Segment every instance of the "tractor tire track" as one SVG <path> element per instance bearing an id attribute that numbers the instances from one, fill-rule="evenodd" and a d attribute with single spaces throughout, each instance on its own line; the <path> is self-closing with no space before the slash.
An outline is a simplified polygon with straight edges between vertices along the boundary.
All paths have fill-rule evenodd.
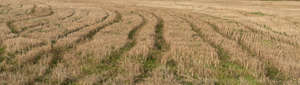
<path id="1" fill-rule="evenodd" d="M 145 24 L 147 24 L 147 22 L 144 16 L 140 14 L 137 15 L 140 16 L 142 18 L 142 22 L 131 30 L 128 35 L 128 42 L 122 47 L 117 51 L 115 51 L 110 54 L 113 54 L 109 56 L 108 59 L 106 59 L 102 60 L 103 65 L 100 65 L 100 67 L 103 66 L 111 66 L 113 68 L 117 68 L 117 65 L 116 65 L 118 61 L 123 54 L 128 52 L 129 51 L 136 45 L 137 41 L 136 37 L 138 33 Z M 95 83 L 92 85 L 97 85 L 102 84 L 113 77 L 117 76 L 116 72 L 117 71 L 112 69 L 113 71 L 107 74 L 104 75 L 108 77 L 106 78 L 107 77 L 103 78 L 102 76 L 101 80 L 99 80 Z"/>
<path id="2" fill-rule="evenodd" d="M 216 43 L 207 38 L 209 36 L 206 36 L 204 32 L 201 30 L 200 29 L 202 28 L 200 28 L 187 19 L 183 17 L 178 17 L 180 18 L 189 24 L 193 31 L 198 34 L 198 35 L 204 42 L 209 44 L 209 45 L 215 49 L 219 57 L 220 63 L 222 65 L 218 65 L 221 66 L 216 70 L 221 71 L 225 71 L 229 70 L 229 67 L 227 67 L 227 64 L 230 64 L 239 67 L 243 70 L 245 70 L 245 68 L 239 65 L 234 62 L 230 61 L 230 56 L 228 52 L 229 51 L 225 49 L 220 45 L 219 45 Z M 227 37 L 221 33 L 216 29 L 219 29 L 215 25 L 208 22 L 205 23 L 209 25 L 209 26 L 213 28 L 216 33 L 219 34 L 226 39 L 233 41 L 231 40 L 234 40 L 227 36 Z M 176 78 L 176 80 L 180 82 L 180 83 L 184 85 L 188 83 L 187 82 L 183 80 L 182 81 L 182 76 L 174 72 L 174 74 Z M 255 77 L 249 74 L 251 72 L 247 71 L 245 72 L 247 73 L 236 73 L 245 77 L 246 76 L 250 77 L 251 79 Z M 219 74 L 225 76 L 225 78 L 234 78 L 234 76 L 232 75 L 225 74 L 221 72 L 220 73 L 222 74 Z M 250 81 L 255 82 L 251 84 L 253 84 L 256 85 L 260 83 L 256 82 L 258 81 L 254 79 Z M 222 77 L 218 79 L 225 79 Z M 251 80 L 249 79 L 248 79 L 249 81 Z M 234 70 L 237 71 L 239 70 Z"/>
<path id="3" fill-rule="evenodd" d="M 264 59 L 264 57 L 257 54 L 255 53 L 257 52 L 253 51 L 244 44 L 241 38 L 243 37 L 241 35 L 238 40 L 235 40 L 231 37 L 219 31 L 219 28 L 215 25 L 208 21 L 203 21 L 205 22 L 211 26 L 218 34 L 220 34 L 230 40 L 234 41 L 245 51 L 251 56 L 253 57 L 260 58 L 258 59 L 261 63 L 262 62 L 265 61 L 266 62 L 264 63 L 266 67 L 265 68 L 266 72 L 266 76 L 270 79 L 275 81 L 279 81 L 280 82 L 276 82 L 279 84 L 283 82 L 281 81 L 284 81 L 287 77 L 280 72 L 279 69 L 274 66 L 273 65 L 270 61 L 266 61 L 265 60 L 267 59 Z M 276 75 L 273 75 L 273 71 L 274 73 Z M 272 73 L 272 75 L 269 74 Z M 206 15 L 208 14 L 203 14 Z M 210 15 L 209 16 L 210 18 Z"/>
<path id="4" fill-rule="evenodd" d="M 270 39 L 275 41 L 278 42 L 284 43 L 288 45 L 293 46 L 299 47 L 299 44 L 297 42 L 293 42 L 288 40 L 283 39 L 285 38 L 282 39 L 278 38 L 279 36 L 277 37 L 273 36 L 268 36 L 271 34 L 269 33 L 268 33 L 261 31 L 258 30 L 250 27 L 242 23 L 236 22 L 234 22 L 241 25 L 252 32 L 253 33 L 258 34 L 263 36 L 267 36 L 270 37 Z"/>
<path id="5" fill-rule="evenodd" d="M 51 60 L 49 64 L 49 67 L 47 68 L 45 73 L 42 73 L 44 74 L 33 79 L 33 81 L 30 81 L 25 84 L 30 85 L 31 85 L 35 83 L 36 82 L 41 82 L 45 81 L 47 77 L 57 65 L 58 63 L 62 61 L 62 57 L 61 56 L 65 53 L 71 50 L 72 49 L 77 48 L 75 47 L 79 44 L 85 43 L 91 40 L 92 40 L 92 39 L 96 33 L 97 33 L 102 29 L 115 23 L 118 23 L 121 19 L 122 16 L 116 11 L 115 12 L 116 16 L 115 17 L 112 21 L 100 26 L 97 26 L 96 29 L 89 31 L 86 35 L 80 36 L 82 37 L 77 40 L 76 40 L 72 46 L 62 46 L 64 47 L 58 46 L 57 47 L 53 46 L 54 47 L 50 50 L 50 54 L 53 54 L 54 55 Z M 52 44 L 55 44 L 55 40 L 54 43 Z"/>
<path id="6" fill-rule="evenodd" d="M 73 33 L 77 32 L 85 28 L 98 24 L 105 21 L 106 19 L 107 21 L 107 19 L 110 15 L 107 14 L 107 15 L 103 17 L 103 18 L 98 21 L 94 23 L 89 25 L 89 24 L 84 25 L 80 27 L 78 27 L 69 31 L 66 32 L 61 35 L 58 36 L 56 40 L 54 40 L 54 42 L 65 38 L 69 35 Z M 39 61 L 41 57 L 35 57 L 35 58 L 27 62 L 33 62 L 35 64 Z M 44 52 L 40 52 L 40 53 L 36 55 L 39 56 L 40 56 L 44 54 Z M 39 47 L 43 47 L 41 46 L 35 46 L 37 47 L 33 47 L 30 49 L 38 48 Z"/>
<path id="7" fill-rule="evenodd" d="M 21 28 L 22 29 L 19 33 L 19 34 L 24 33 L 22 32 L 28 29 L 26 28 L 34 28 L 42 25 L 45 26 L 49 26 L 51 21 L 48 22 L 46 23 L 42 23 L 42 22 L 37 24 L 25 27 Z M 53 17 L 58 19 L 56 20 L 60 20 L 63 21 L 69 18 L 70 18 L 76 14 L 76 11 L 73 9 L 71 9 L 72 11 L 70 14 L 62 17 Z M 42 17 L 45 18 L 49 18 L 53 19 L 52 16 L 47 16 L 49 17 Z"/>
<path id="8" fill-rule="evenodd" d="M 79 31 L 83 29 L 91 26 L 96 25 L 102 22 L 103 22 L 109 18 L 107 17 L 109 17 L 111 16 L 107 14 L 107 16 L 106 14 L 103 18 L 96 22 L 92 24 L 87 24 L 80 27 L 78 27 L 69 31 L 66 32 L 61 35 L 58 36 L 56 40 L 53 41 L 56 41 L 63 39 L 68 37 L 67 36 L 71 34 Z M 31 61 L 28 62 L 38 62 L 36 61 L 41 60 L 39 58 L 41 57 L 37 57 Z M 43 52 L 39 54 L 37 55 L 39 56 L 43 54 Z M 32 49 L 36 48 L 38 47 L 34 47 Z"/>
<path id="9" fill-rule="evenodd" d="M 33 18 L 37 18 L 49 16 L 53 15 L 53 12 L 51 6 L 47 6 L 50 8 L 48 8 L 51 12 L 48 14 L 43 15 L 39 16 L 35 16 L 27 17 L 19 19 L 11 20 L 6 22 L 7 27 L 11 30 L 11 33 L 16 34 L 16 32 L 14 32 L 14 26 L 12 24 L 16 22 L 27 20 L 29 20 Z M 30 15 L 34 13 L 35 13 L 36 8 L 37 8 L 35 4 L 34 6 L 31 10 L 29 14 Z M 0 72 L 1 74 L 4 70 L 3 68 Z M 12 59 L 7 59 L 7 58 L 4 60 L 10 60 Z M 4 39 L 3 41 L 7 40 L 8 39 Z M 28 16 L 27 14 L 26 16 Z M 12 57 L 14 57 L 13 55 Z"/>
<path id="10" fill-rule="evenodd" d="M 110 71 L 110 72 L 100 77 L 98 81 L 94 83 L 94 85 L 98 85 L 101 84 L 111 78 L 116 76 L 117 74 L 116 70 L 118 66 L 117 65 L 117 64 L 119 60 L 123 54 L 128 52 L 129 50 L 135 46 L 137 42 L 136 39 L 137 34 L 146 23 L 147 25 L 147 22 L 143 15 L 139 14 L 136 14 L 143 20 L 139 24 L 134 27 L 133 28 L 129 33 L 127 39 L 129 40 L 125 43 L 126 44 L 117 50 L 111 52 L 109 56 L 99 62 L 102 62 L 96 66 L 100 69 L 103 67 L 110 67 L 110 69 L 100 70 L 102 71 L 98 73 L 101 73 L 105 71 Z M 75 83 L 82 78 L 83 78 L 89 74 L 84 73 L 82 75 L 81 73 L 78 77 L 74 78 L 68 78 L 59 85 L 70 85 Z"/>
<path id="11" fill-rule="evenodd" d="M 70 31 L 66 32 L 62 35 L 58 36 L 58 39 L 64 38 L 73 33 L 85 28 L 90 26 L 98 24 L 105 21 L 106 20 L 111 16 L 106 12 L 106 14 L 103 18 L 98 21 L 97 20 L 94 24 L 88 25 L 90 24 L 87 24 L 81 27 L 79 27 Z M 119 16 L 118 14 L 117 16 Z"/>
<path id="12" fill-rule="evenodd" d="M 227 9 L 225 10 L 230 10 L 234 12 L 234 11 L 238 11 L 238 13 L 243 14 L 241 15 L 247 16 L 247 14 L 257 15 L 262 16 L 266 16 L 270 17 L 271 16 L 275 18 L 281 17 L 277 15 L 271 15 L 259 12 L 255 13 L 256 12 L 251 12 L 239 10 L 233 9 Z M 288 37 L 292 37 L 292 36 L 287 34 L 283 32 L 279 32 L 272 29 L 271 28 L 271 27 L 264 25 L 266 24 L 261 24 L 253 22 L 254 23 L 258 26 L 259 26 L 269 31 L 270 32 L 271 32 L 280 36 Z M 293 24 L 297 27 L 297 26 L 294 22 L 287 20 L 289 19 L 282 18 L 278 18 L 284 20 Z M 215 15 L 214 17 L 216 17 Z M 234 22 L 236 22 L 235 20 Z"/>
<path id="13" fill-rule="evenodd" d="M 276 35 L 276 32 L 275 34 L 272 32 L 265 32 L 258 29 L 256 29 L 245 24 L 232 19 L 228 19 L 231 21 L 229 22 L 233 22 L 237 24 L 238 25 L 240 25 L 251 31 L 253 33 L 264 36 L 267 36 L 272 40 L 283 43 L 287 44 L 287 45 L 299 47 L 299 46 L 298 42 L 294 42 L 289 40 L 284 39 L 286 38 L 286 36 Z M 205 13 L 201 13 L 202 14 L 216 19 L 225 20 L 229 20 L 227 19 L 226 19 L 219 17 L 211 15 Z M 268 35 L 273 34 L 277 36 L 270 36 Z M 259 26 L 261 25 L 257 24 L 255 24 Z M 279 37 L 284 37 L 282 38 L 277 38 Z"/>
<path id="14" fill-rule="evenodd" d="M 15 53 L 11 53 L 16 55 L 21 54 L 25 54 L 29 52 L 34 49 L 39 48 L 37 47 L 42 47 L 48 45 L 48 44 L 47 42 L 44 42 L 34 45 L 28 47 L 23 49 L 19 49 L 21 50 Z M 85 25 L 83 26 L 82 26 L 70 31 L 67 31 L 65 34 L 59 35 L 58 39 L 64 38 L 60 36 L 66 36 L 74 32 L 76 32 L 84 28 L 89 26 L 90 25 Z M 37 54 L 37 58 L 36 56 L 35 59 L 29 61 L 29 63 L 33 62 L 31 63 L 35 64 L 38 62 L 34 60 L 39 60 L 40 57 L 43 53 L 44 55 L 44 52 L 40 52 L 42 53 Z M 65 20 L 72 17 L 75 13 L 76 14 L 75 10 L 74 13 L 73 13 L 70 15 L 62 18 L 66 18 L 63 20 Z M 100 22 L 97 22 L 94 24 L 99 23 L 105 20 L 108 16 L 107 14 L 105 17 L 100 20 Z M 67 23 L 69 21 L 63 21 L 63 23 Z M 20 36 L 23 34 L 21 32 L 20 35 L 17 36 Z M 39 26 L 41 26 L 40 24 Z M 36 28 L 35 30 L 37 30 Z"/>
<path id="15" fill-rule="evenodd" d="M 157 67 L 159 66 L 158 63 L 160 62 L 160 58 L 163 57 L 165 51 L 166 53 L 170 48 L 169 49 L 169 45 L 166 41 L 163 35 L 164 35 L 163 29 L 164 27 L 164 20 L 160 17 L 154 14 L 155 13 L 150 13 L 156 18 L 157 22 L 155 26 L 155 31 L 154 40 L 155 38 L 154 46 L 149 52 L 145 61 L 144 61 L 142 69 L 142 73 L 134 77 L 134 82 L 135 84 L 144 81 L 144 79 L 151 76 L 151 72 Z"/>
<path id="16" fill-rule="evenodd" d="M 0 15 L 4 14 L 8 14 L 12 9 L 13 8 L 6 6 L 2 6 L 4 7 L 0 7 Z M 1 21 L 0 21 L 1 24 L 3 22 Z"/>
<path id="17" fill-rule="evenodd" d="M 100 23 L 106 20 L 108 20 L 106 19 L 110 16 L 106 13 L 106 15 L 104 17 L 92 24 L 88 24 L 78 27 L 77 27 L 74 29 L 67 31 L 64 33 L 60 35 L 58 35 L 57 39 L 54 41 L 57 41 L 61 39 L 65 38 L 69 35 L 71 34 L 79 31 L 90 26 L 92 26 Z M 41 57 L 37 57 L 32 60 L 28 62 L 35 62 L 36 63 L 39 59 Z M 41 46 L 36 46 L 29 48 L 32 50 L 36 48 L 48 45 L 49 44 L 45 44 Z M 37 55 L 39 56 L 43 54 L 45 53 L 42 52 Z M 29 50 L 25 52 L 25 54 L 30 51 L 31 50 Z"/>
<path id="18" fill-rule="evenodd" d="M 75 12 L 77 11 L 74 11 L 74 15 L 73 15 L 70 17 L 63 19 L 61 23 L 63 24 L 66 23 L 71 23 L 69 22 L 74 23 L 76 23 L 80 20 L 84 18 L 82 15 L 76 15 L 76 14 L 80 14 L 80 12 L 78 13 Z M 37 32 L 35 31 L 39 31 L 43 28 L 41 27 L 34 27 L 36 28 L 28 31 L 28 32 L 22 34 Z M 107 12 L 105 17 L 108 17 Z M 85 15 L 88 16 L 88 13 Z M 79 18 L 77 17 L 79 16 Z M 103 22 L 103 19 L 102 20 Z"/>
<path id="19" fill-rule="evenodd" d="M 18 20 L 18 18 L 25 19 L 25 18 L 29 18 L 31 17 L 26 17 L 31 14 L 32 14 L 36 7 L 37 7 L 36 4 L 32 4 L 32 7 L 28 9 L 27 8 L 23 8 L 23 4 L 19 4 L 21 5 L 16 5 L 20 7 L 16 7 L 12 6 L 12 7 L 7 6 L 7 7 L 9 10 L 7 13 L 7 14 L 1 16 L 8 16 L 6 17 L 5 17 L 1 23 L 10 21 L 9 19 L 13 18 L 11 19 L 14 20 Z M 13 10 L 16 9 L 18 10 Z"/>
<path id="20" fill-rule="evenodd" d="M 76 27 L 76 28 L 69 31 L 67 31 L 61 35 L 58 36 L 57 40 L 58 40 L 62 39 L 75 32 L 80 31 L 80 30 L 85 28 L 91 26 L 95 25 L 104 21 L 110 16 L 106 13 L 106 15 L 102 18 L 96 22 L 92 24 L 89 25 L 89 24 L 81 26 L 82 27 Z M 48 52 L 46 51 L 41 51 L 35 55 L 36 57 L 21 64 L 22 65 L 17 67 L 22 68 L 24 68 L 22 67 L 26 64 L 31 64 L 29 63 L 36 64 L 38 62 L 42 55 L 46 54 Z M 21 54 L 26 54 L 32 50 L 42 48 L 46 46 L 47 48 L 47 44 L 48 45 L 50 44 L 43 42 L 45 43 L 42 43 L 28 47 L 29 48 L 22 49 L 22 52 L 18 53 Z M 16 68 L 12 68 L 10 69 L 6 69 L 12 71 L 17 70 Z M 13 60 L 11 59 L 10 59 L 8 60 Z"/>
<path id="21" fill-rule="evenodd" d="M 12 38 L 15 38 L 20 37 L 21 34 L 25 31 L 31 28 L 34 28 L 40 26 L 50 26 L 50 22 L 52 22 L 47 20 L 48 18 L 53 19 L 54 18 L 58 20 L 62 20 L 63 18 L 66 19 L 74 15 L 74 13 L 72 13 L 68 15 L 64 16 L 60 18 L 58 17 L 57 19 L 58 14 L 59 13 L 48 16 L 36 18 L 27 20 L 24 20 L 21 22 L 28 21 L 36 19 L 40 19 L 45 21 L 41 21 L 37 23 L 34 23 L 31 25 L 20 28 L 22 30 L 18 31 L 17 35 Z M 11 25 L 12 27 L 17 28 L 15 27 Z M 17 21 L 20 22 L 22 21 Z M 15 21 L 14 23 L 16 23 Z"/>
<path id="22" fill-rule="evenodd" d="M 76 13 L 75 9 L 72 9 L 71 7 L 72 13 L 69 15 L 58 19 L 63 21 L 69 18 L 74 16 Z"/>
<path id="23" fill-rule="evenodd" d="M 43 15 L 38 16 L 34 16 L 30 15 L 33 14 L 37 11 L 34 11 L 38 8 L 36 8 L 36 4 L 33 9 L 31 11 L 29 15 L 33 16 L 31 17 L 26 18 L 22 19 L 19 19 L 13 20 L 6 22 L 8 27 L 10 28 L 12 33 L 16 34 L 20 33 L 16 31 L 14 26 L 12 25 L 13 23 L 22 21 L 27 20 L 38 18 L 50 16 L 54 14 L 54 13 L 51 6 L 48 6 L 48 11 L 49 9 L 50 13 Z"/>
<path id="24" fill-rule="evenodd" d="M 33 56 L 37 56 L 32 59 L 28 60 L 27 60 L 21 64 L 19 65 L 21 66 L 17 66 L 10 68 L 9 68 L 5 70 L 10 71 L 14 72 L 18 70 L 19 69 L 23 69 L 25 65 L 30 64 L 37 64 L 41 57 L 46 54 L 54 54 L 50 52 L 52 50 L 50 50 L 46 49 L 48 50 L 43 50 L 39 51 L 39 52 Z M 106 21 L 109 16 L 110 15 L 104 15 L 106 16 L 102 18 L 102 19 L 95 23 L 91 25 L 86 25 L 79 27 L 77 27 L 77 28 L 67 32 L 62 35 L 58 35 L 60 36 L 56 39 L 58 40 L 53 40 L 50 42 L 57 42 L 55 41 L 60 40 L 65 38 L 69 35 L 75 32 L 77 32 L 81 30 L 82 29 L 92 26 L 99 24 L 104 21 Z M 50 44 L 43 44 L 40 46 L 38 45 L 31 48 L 29 51 L 35 49 L 44 48 L 42 47 L 46 47 Z M 97 29 L 101 28 L 101 29 L 105 27 L 106 26 L 100 26 L 102 27 L 97 27 Z M 111 21 L 110 24 L 106 24 L 107 27 L 109 25 L 113 23 Z M 61 46 L 58 48 L 62 48 L 65 46 Z M 55 43 L 51 43 L 51 45 L 52 47 L 52 44 L 56 44 Z M 0 72 L 1 74 L 3 71 Z M 70 48 L 72 47 L 67 47 Z M 27 53 L 26 51 L 25 54 Z M 48 53 L 49 52 L 51 53 Z"/>

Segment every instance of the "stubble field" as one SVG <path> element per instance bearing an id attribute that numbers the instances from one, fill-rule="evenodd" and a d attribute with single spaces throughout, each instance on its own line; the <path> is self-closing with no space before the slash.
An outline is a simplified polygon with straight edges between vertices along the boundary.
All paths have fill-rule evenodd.
<path id="1" fill-rule="evenodd" d="M 204 85 L 300 85 L 300 2 L 294 1 L 249 1 L 237 0 L 223 1 L 201 0 L 0 0 L 0 85 Z"/>

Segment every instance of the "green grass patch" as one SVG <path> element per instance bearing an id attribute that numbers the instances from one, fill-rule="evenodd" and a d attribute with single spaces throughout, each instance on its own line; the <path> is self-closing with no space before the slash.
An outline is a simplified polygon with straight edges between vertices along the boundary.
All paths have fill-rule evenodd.
<path id="1" fill-rule="evenodd" d="M 155 36 L 154 49 L 151 50 L 145 62 L 144 63 L 144 67 L 143 65 L 144 71 L 144 73 L 149 74 L 147 73 L 151 71 L 158 66 L 157 63 L 158 57 L 159 59 L 162 55 L 162 51 L 163 52 L 169 49 L 169 47 L 165 40 L 163 36 L 163 31 L 164 23 L 161 19 L 157 17 L 158 21 L 157 26 L 156 24 L 155 34 L 156 32 Z"/>
<path id="2" fill-rule="evenodd" d="M 5 58 L 3 55 L 5 52 L 5 48 L 0 48 L 0 62 L 1 62 L 6 59 Z"/>
<path id="3" fill-rule="evenodd" d="M 151 71 L 159 65 L 155 64 L 157 63 L 157 58 L 154 57 L 156 56 L 151 56 L 153 57 L 148 57 L 143 66 L 144 68 L 144 72 L 147 73 Z"/>
<path id="4" fill-rule="evenodd" d="M 177 67 L 177 65 L 176 61 L 172 59 L 173 60 L 168 60 L 166 63 L 166 64 L 169 69 L 169 70 L 174 71 L 176 71 Z"/>
<path id="5" fill-rule="evenodd" d="M 256 80 L 252 75 L 250 75 L 249 71 L 248 71 L 240 65 L 231 61 L 230 62 L 230 57 L 228 53 L 222 48 L 220 46 L 216 46 L 217 50 L 217 54 L 219 55 L 220 63 L 220 67 L 219 65 L 216 69 L 218 74 L 217 78 L 220 80 L 215 84 L 218 85 L 225 85 L 229 84 L 233 85 L 237 85 L 241 83 L 240 80 L 240 78 L 243 78 L 247 80 L 250 85 L 257 85 L 259 84 Z"/>
<path id="6" fill-rule="evenodd" d="M 10 9 L 1 9 L 0 12 L 0 14 L 8 14 L 9 10 Z"/>
<path id="7" fill-rule="evenodd" d="M 272 40 L 263 40 L 263 44 L 267 46 L 272 46 L 273 42 Z"/>
<path id="8" fill-rule="evenodd" d="M 139 75 L 135 77 L 134 81 L 135 83 L 143 81 L 143 79 L 150 76 L 151 75 L 150 72 L 155 68 L 158 66 L 157 61 L 157 59 L 158 61 L 157 56 L 154 56 L 157 54 L 153 53 L 155 54 L 150 54 L 147 58 L 145 62 L 143 64 L 143 70 L 142 74 Z"/>
<path id="9" fill-rule="evenodd" d="M 260 16 L 264 16 L 267 15 L 261 12 L 249 12 L 249 14 Z"/>
<path id="10" fill-rule="evenodd" d="M 0 55 L 4 54 L 5 50 L 5 48 L 0 48 Z"/>
<path id="11" fill-rule="evenodd" d="M 137 83 L 144 80 L 144 78 L 145 78 L 151 75 L 152 70 L 160 65 L 158 64 L 160 63 L 158 63 L 160 59 L 165 51 L 169 50 L 169 46 L 166 42 L 163 36 L 163 32 L 164 22 L 161 18 L 153 14 L 157 19 L 158 20 L 156 25 L 155 28 L 155 39 L 154 46 L 149 52 L 146 60 L 143 64 L 143 71 L 140 75 L 136 76 L 135 75 L 134 83 Z"/>
<path id="12" fill-rule="evenodd" d="M 272 31 L 274 33 L 285 36 L 287 36 L 289 35 L 285 32 L 279 32 L 274 30 L 270 27 L 264 24 L 263 27 L 268 30 Z"/>
<path id="13" fill-rule="evenodd" d="M 216 77 L 218 80 L 219 81 L 215 82 L 215 85 L 240 85 L 242 81 L 239 80 L 244 79 L 245 79 L 249 85 L 258 85 L 260 84 L 253 75 L 251 75 L 249 70 L 245 68 L 241 65 L 240 64 L 230 60 L 231 59 L 229 53 L 226 49 L 222 48 L 222 45 L 223 41 L 219 44 L 217 44 L 210 40 L 206 38 L 205 34 L 196 26 L 192 24 L 189 25 L 191 26 L 193 31 L 197 32 L 198 36 L 202 37 L 207 43 L 215 49 L 218 55 L 220 62 L 218 66 L 207 66 L 215 71 L 213 72 L 216 72 Z M 214 24 L 206 21 L 205 22 L 213 28 L 216 32 L 221 34 L 222 36 L 228 38 L 230 41 L 231 37 L 227 35 L 220 32 L 218 27 Z M 241 33 L 239 34 L 242 36 L 244 32 L 243 30 L 235 30 Z M 243 43 L 240 40 L 239 44 Z"/>
<path id="14" fill-rule="evenodd" d="M 273 80 L 279 83 L 283 83 L 281 82 L 287 79 L 287 77 L 285 75 L 280 72 L 277 68 L 272 65 L 271 66 L 268 62 L 268 64 L 266 64 L 266 69 L 265 67 L 266 72 L 266 76 L 272 80 Z"/>
<path id="15" fill-rule="evenodd" d="M 14 22 L 10 21 L 6 23 L 8 24 L 7 25 L 10 29 L 12 33 L 17 33 L 17 31 L 13 25 L 12 27 L 12 23 Z"/>
<path id="16" fill-rule="evenodd" d="M 225 61 L 227 62 L 223 62 L 219 63 L 222 65 L 219 67 L 217 67 L 218 77 L 216 77 L 220 80 L 217 83 L 217 85 L 225 85 L 229 84 L 233 85 L 237 85 L 241 83 L 240 78 L 244 78 L 247 82 L 250 85 L 260 85 L 257 80 L 253 76 L 249 74 L 249 71 L 248 71 L 244 68 L 238 64 L 231 62 L 229 62 Z"/>
<path id="17" fill-rule="evenodd" d="M 168 60 L 166 63 L 166 65 L 168 69 L 168 71 L 174 75 L 176 80 L 181 84 L 184 85 L 193 85 L 193 83 L 188 81 L 183 80 L 186 79 L 182 76 L 178 74 L 177 73 L 177 62 L 175 60 L 171 59 L 172 60 Z M 193 75 L 192 77 L 194 77 Z"/>
<path id="18" fill-rule="evenodd" d="M 118 61 L 122 55 L 123 54 L 128 51 L 133 47 L 136 45 L 136 41 L 132 40 L 128 40 L 130 41 L 126 43 L 123 47 L 118 50 L 112 52 L 111 55 L 107 56 L 108 57 L 104 59 L 100 62 L 102 63 L 96 64 L 95 62 L 96 66 L 90 66 L 88 65 L 85 69 L 84 67 L 83 72 L 89 74 L 96 73 L 100 73 L 111 70 L 116 69 L 117 67 L 116 65 Z M 88 60 L 91 61 L 93 60 Z M 94 65 L 93 63 L 92 65 Z"/>

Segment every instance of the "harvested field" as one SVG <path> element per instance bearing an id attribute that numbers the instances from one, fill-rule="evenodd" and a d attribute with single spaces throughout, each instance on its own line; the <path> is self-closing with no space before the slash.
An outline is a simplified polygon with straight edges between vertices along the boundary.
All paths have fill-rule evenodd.
<path id="1" fill-rule="evenodd" d="M 204 85 L 300 85 L 300 2 L 296 1 L 262 0 L 232 0 L 228 1 L 216 0 L 115 0 L 4 0 L 0 0 L 0 85 Z"/>

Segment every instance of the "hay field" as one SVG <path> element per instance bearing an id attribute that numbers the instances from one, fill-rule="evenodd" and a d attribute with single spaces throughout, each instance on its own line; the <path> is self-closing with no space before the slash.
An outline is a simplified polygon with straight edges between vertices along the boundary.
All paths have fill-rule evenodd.
<path id="1" fill-rule="evenodd" d="M 231 0 L 0 0 L 0 85 L 300 85 L 300 1 L 289 1 Z"/>

